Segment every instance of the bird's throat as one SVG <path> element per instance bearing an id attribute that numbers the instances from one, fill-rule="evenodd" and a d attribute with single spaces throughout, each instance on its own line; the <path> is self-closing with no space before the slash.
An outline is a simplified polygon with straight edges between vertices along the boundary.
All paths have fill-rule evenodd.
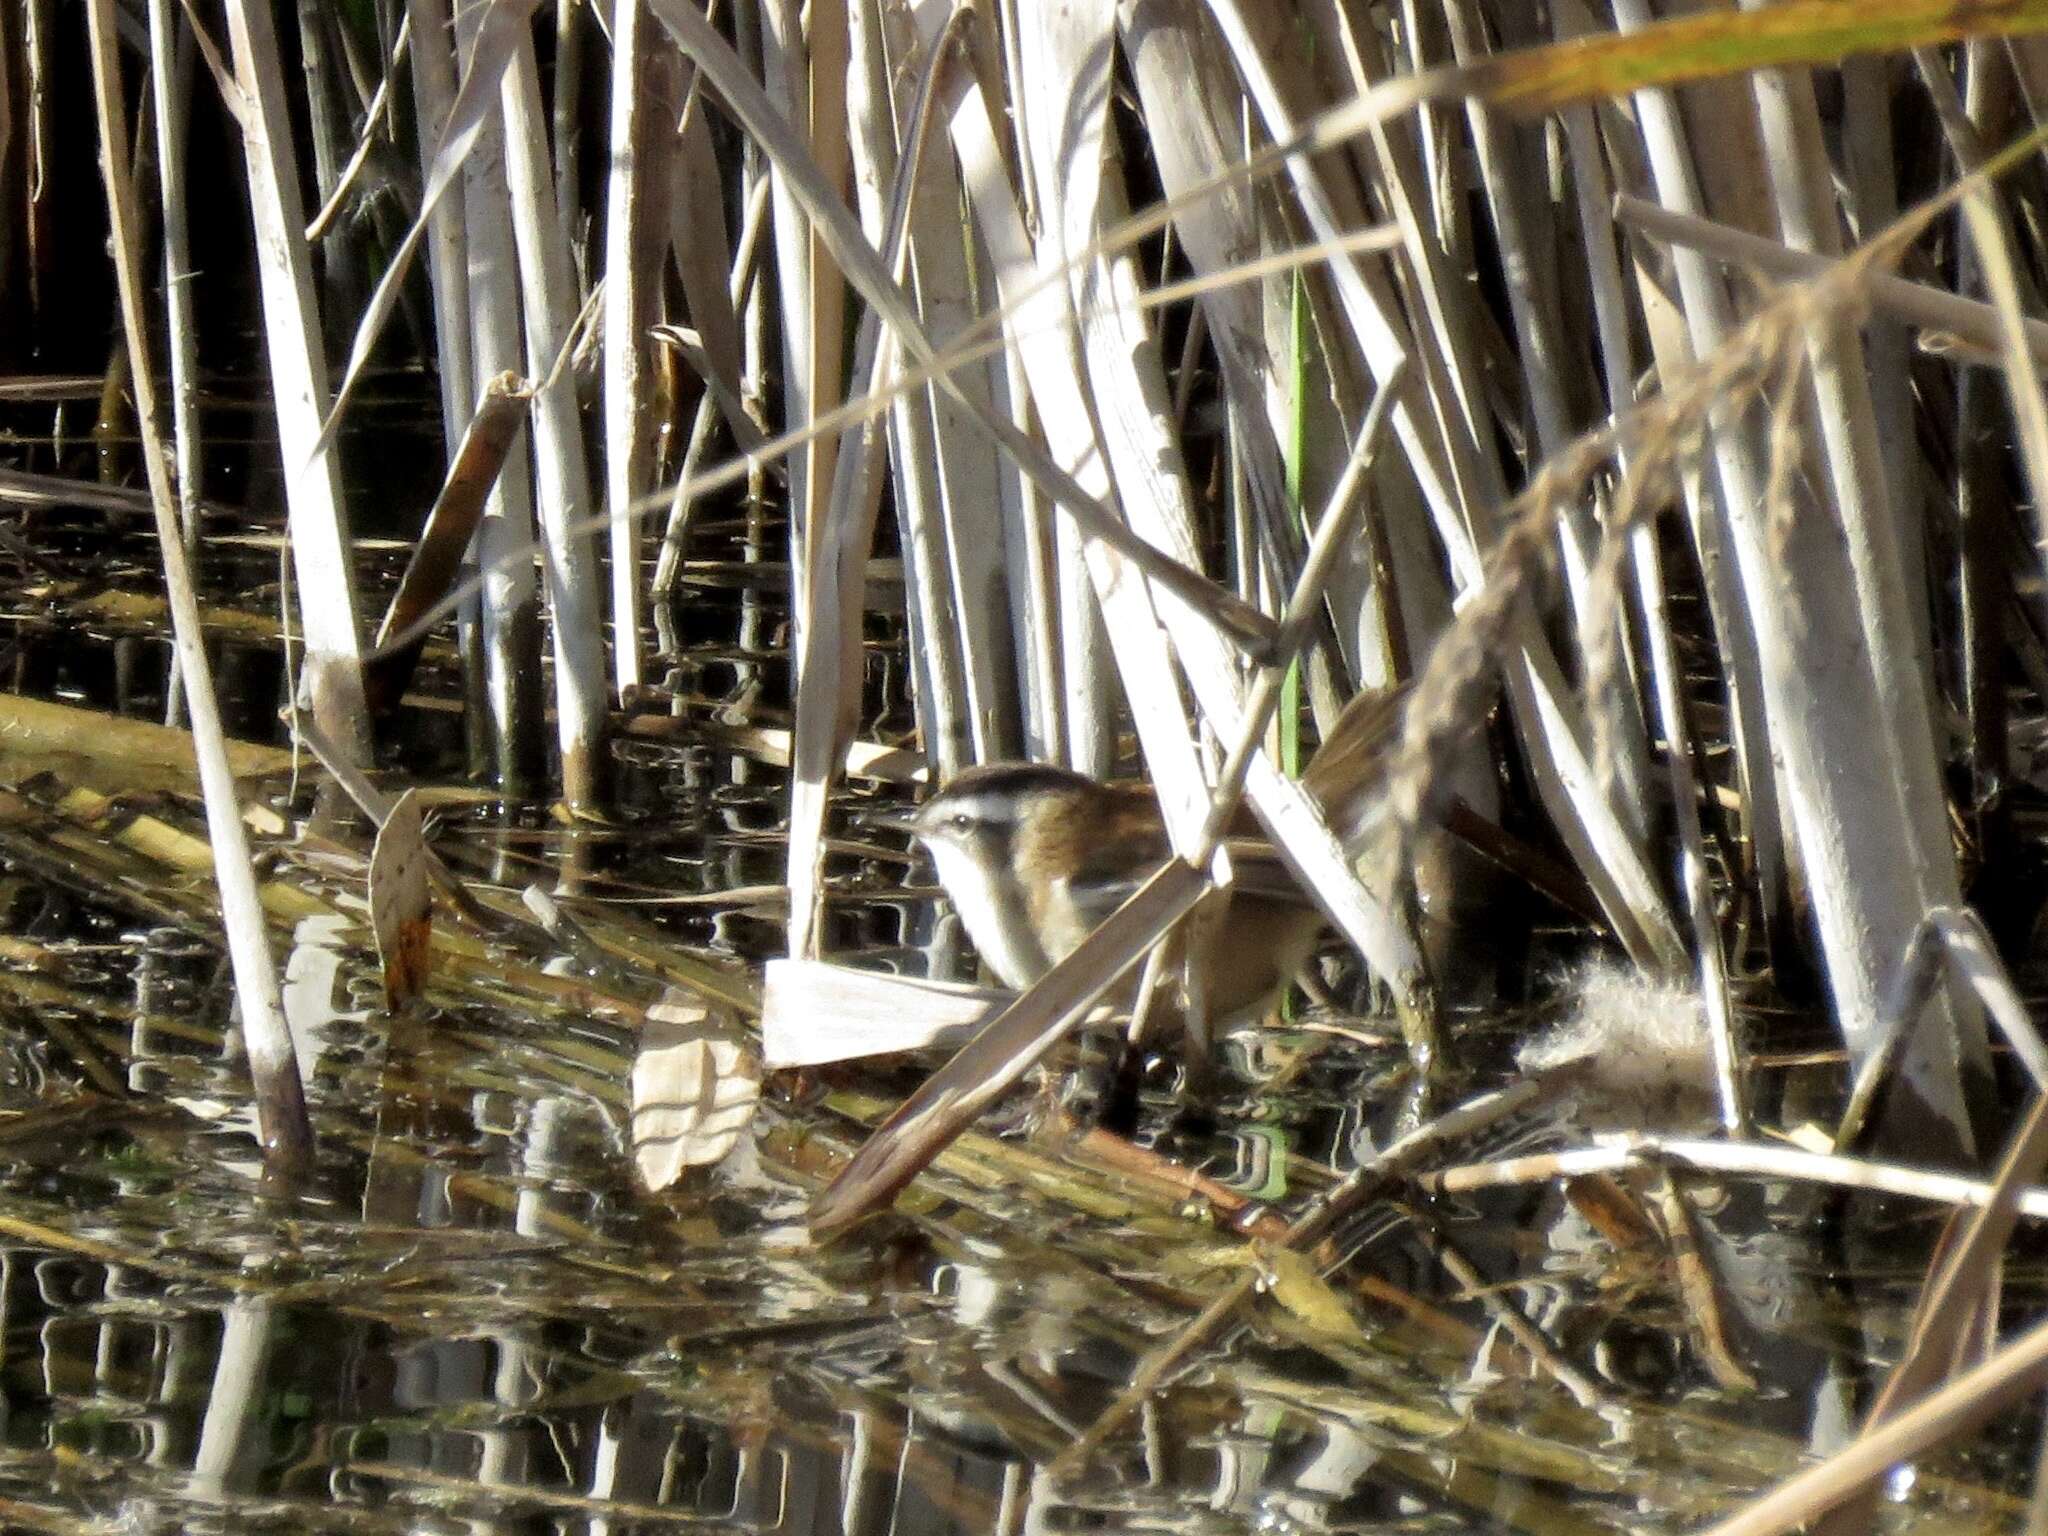
<path id="1" fill-rule="evenodd" d="M 938 876 L 952 899 L 980 956 L 1006 986 L 1020 991 L 1044 974 L 1052 964 L 1034 930 L 1028 896 L 1014 878 L 987 870 L 963 850 L 939 843 L 932 850 Z"/>

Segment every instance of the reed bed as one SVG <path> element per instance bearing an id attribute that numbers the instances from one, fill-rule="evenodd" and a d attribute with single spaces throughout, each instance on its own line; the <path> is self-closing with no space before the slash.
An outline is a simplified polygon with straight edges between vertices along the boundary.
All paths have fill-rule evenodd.
<path id="1" fill-rule="evenodd" d="M 20 878 L 224 944 L 272 1172 L 308 1171 L 329 1137 L 377 1138 L 303 1098 L 275 958 L 283 936 L 317 917 L 381 953 L 387 1008 L 599 1014 L 620 1040 L 516 1064 L 636 1122 L 630 1042 L 666 1006 L 733 1072 L 827 1060 L 835 1032 L 893 1053 L 983 1033 L 911 1086 L 895 1067 L 778 1076 L 746 1142 L 808 1194 L 811 1232 L 845 1242 L 891 1197 L 949 1249 L 1043 1222 L 1105 1320 L 1149 1243 L 1246 1277 L 1153 1285 L 1132 1385 L 1060 1441 L 1023 1434 L 1047 1476 L 1080 1476 L 1193 1363 L 1225 1361 L 1241 1398 L 1400 1430 L 1402 1479 L 1518 1529 L 1587 1529 L 1571 1501 L 1644 1491 L 1593 1475 L 1601 1423 L 1702 1456 L 1699 1487 L 1657 1509 L 1726 1532 L 1867 1528 L 1889 1470 L 1966 1435 L 2048 1381 L 2041 1324 L 2000 1325 L 1997 1274 L 2043 1213 L 2048 1059 L 2027 996 L 2041 920 L 2048 688 L 2047 8 L 1791 0 L 1669 15 L 1644 0 L 878 4 L 844 0 L 373 0 L 289 7 L 258 0 L 25 0 L 0 17 L 0 396 L 16 672 L 1 706 L 0 855 Z M 1858 1189 L 1842 1242 L 1882 1244 L 1884 1196 L 1954 1208 L 1916 1308 L 1808 1469 L 1776 1438 L 1707 1449 L 1648 1405 L 1618 1401 L 1446 1240 L 1430 1204 L 1516 1184 L 1605 1189 L 1662 1243 L 1701 1367 L 1731 1396 L 1756 1386 L 1693 1236 L 1687 1188 L 1708 1177 Z M 1192 1168 L 1066 1120 L 1030 1146 L 967 1129 L 1232 877 L 1224 834 L 1241 802 L 1337 936 L 1309 976 L 1335 1035 L 1389 1019 L 1406 1118 L 1267 1212 Z M 880 856 L 847 812 L 1023 756 L 1152 784 L 1174 853 L 1121 911 L 1021 997 L 866 974 L 853 904 Z M 773 879 L 721 893 L 775 935 L 711 960 L 588 895 L 583 853 L 515 877 L 433 849 L 387 776 L 456 777 L 587 830 L 634 811 L 637 753 L 680 742 L 778 790 Z M 1576 988 L 1544 979 L 1593 956 L 1696 1025 L 1702 1108 L 1686 1127 L 1627 1117 L 1510 1157 L 1483 1144 L 1492 1120 L 1598 1096 L 1585 1061 L 1514 1067 L 1472 1024 Z M 1365 1215 L 1392 1209 L 1543 1387 L 1544 1452 L 1490 1421 L 1368 1402 L 1394 1371 L 1358 1329 Z M 74 630 L 114 647 L 117 705 L 139 692 L 176 735 L 72 719 L 37 649 Z M 319 791 L 309 808 L 222 719 L 248 701 L 214 669 L 275 652 L 286 721 L 257 720 Z M 1372 692 L 1401 700 L 1362 808 L 1326 796 L 1346 704 Z M 2048 1510 L 1955 1485 L 1954 1527 L 2048 1530 Z M 1250 1318 L 1354 1393 L 1224 1354 Z M 99 733 L 102 783 L 61 785 L 32 771 Z M 104 1041 L 53 1036 L 97 1092 L 119 1083 Z M 1252 1248 L 1169 1217 L 1180 1200 L 1255 1234 Z M 171 778 L 204 817 L 128 806 Z M 247 597 L 256 555 L 277 561 L 275 616 Z M 1494 1477 L 1559 1485 L 1507 1516 Z M 1825 1058 L 1818 1089 L 1777 1065 L 1798 1050 Z"/>

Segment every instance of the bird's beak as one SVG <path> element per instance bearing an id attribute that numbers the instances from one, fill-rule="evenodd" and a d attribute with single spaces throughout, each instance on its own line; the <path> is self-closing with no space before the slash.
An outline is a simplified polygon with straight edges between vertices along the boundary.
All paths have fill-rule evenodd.
<path id="1" fill-rule="evenodd" d="M 919 833 L 921 824 L 917 807 L 888 807 L 861 811 L 853 818 L 856 824 L 866 829 L 889 831 L 915 836 Z"/>

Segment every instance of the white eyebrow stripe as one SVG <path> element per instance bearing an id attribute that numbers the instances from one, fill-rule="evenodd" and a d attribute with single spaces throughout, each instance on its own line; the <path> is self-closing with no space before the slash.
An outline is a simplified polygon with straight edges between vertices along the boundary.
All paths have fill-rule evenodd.
<path id="1" fill-rule="evenodd" d="M 1015 805 L 1011 797 L 994 791 L 971 793 L 944 799 L 942 810 L 947 815 L 965 814 L 978 821 L 1004 823 L 1014 820 Z"/>

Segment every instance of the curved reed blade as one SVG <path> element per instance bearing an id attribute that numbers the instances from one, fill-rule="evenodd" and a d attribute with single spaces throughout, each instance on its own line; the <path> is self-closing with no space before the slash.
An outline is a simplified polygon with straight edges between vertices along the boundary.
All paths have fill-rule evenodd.
<path id="1" fill-rule="evenodd" d="M 1168 861 L 1073 952 L 1002 1013 L 883 1122 L 809 1209 L 809 1227 L 820 1241 L 838 1234 L 886 1204 L 951 1143 L 996 1097 L 1022 1077 L 1101 995 L 1192 907 L 1208 887 L 1205 875 L 1183 861 Z"/>

